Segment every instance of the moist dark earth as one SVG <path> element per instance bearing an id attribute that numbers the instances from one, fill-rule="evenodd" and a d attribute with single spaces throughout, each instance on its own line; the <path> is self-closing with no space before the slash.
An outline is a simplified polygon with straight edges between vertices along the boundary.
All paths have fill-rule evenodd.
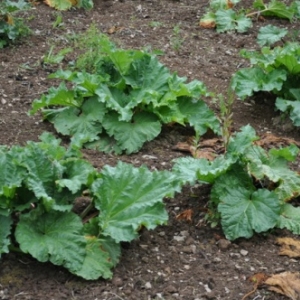
<path id="1" fill-rule="evenodd" d="M 200 187 L 187 187 L 172 199 L 165 200 L 169 215 L 169 223 L 152 231 L 142 231 L 139 238 L 131 243 L 122 245 L 122 256 L 111 280 L 86 281 L 76 277 L 64 269 L 47 263 L 40 263 L 26 255 L 11 253 L 3 256 L 0 263 L 0 299 L 89 299 L 93 300 L 148 299 L 240 299 L 254 288 L 248 278 L 256 273 L 276 274 L 284 271 L 299 272 L 299 261 L 278 255 L 279 249 L 275 242 L 276 238 L 290 235 L 287 231 L 276 230 L 248 239 L 240 239 L 231 243 L 225 239 L 220 227 L 212 228 L 204 222 L 204 208 L 207 204 L 210 187 Z M 199 28 L 199 20 L 208 6 L 208 1 L 183 0 L 113 1 L 94 0 L 94 8 L 89 11 L 79 9 L 62 12 L 62 26 L 54 27 L 58 12 L 42 3 L 21 14 L 31 29 L 31 34 L 17 43 L 0 50 L 0 119 L 1 125 L 0 144 L 5 145 L 24 144 L 29 140 L 37 141 L 40 134 L 44 131 L 54 132 L 52 125 L 42 121 L 40 115 L 28 116 L 32 101 L 47 91 L 54 83 L 46 77 L 59 66 L 43 65 L 42 60 L 53 44 L 60 48 L 72 46 L 66 36 L 85 32 L 93 22 L 101 32 L 110 34 L 110 38 L 121 47 L 139 49 L 147 48 L 163 50 L 164 54 L 158 58 L 174 72 L 191 80 L 196 79 L 203 81 L 210 91 L 225 94 L 232 74 L 248 63 L 239 56 L 240 49 L 258 49 L 256 38 L 259 27 L 269 24 L 287 28 L 291 31 L 299 28 L 299 24 L 273 18 L 263 21 L 254 21 L 254 26 L 245 34 L 229 33 L 220 35 L 213 29 Z M 116 156 L 93 151 L 84 151 L 84 156 L 100 169 L 106 164 L 114 165 L 120 160 L 139 166 L 143 164 L 152 169 L 170 169 L 174 158 L 190 155 L 173 149 L 178 142 L 186 142 L 194 133 L 187 128 L 176 126 L 166 126 L 155 140 L 148 143 L 136 154 Z M 255 99 L 234 102 L 232 130 L 237 130 L 244 125 L 251 124 L 259 134 L 270 133 L 280 137 L 293 138 L 300 143 L 299 131 L 287 121 L 278 122 L 278 114 L 274 109 L 274 100 L 259 94 Z M 286 297 L 269 291 L 266 286 L 262 286 L 246 299 L 287 299 Z M 178 220 L 177 215 L 188 209 L 193 210 L 192 221 Z M 252 1 L 241 1 L 241 7 L 251 7 Z M 218 113 L 217 104 L 207 102 L 209 106 Z M 180 26 L 179 35 L 174 33 L 174 26 Z"/>

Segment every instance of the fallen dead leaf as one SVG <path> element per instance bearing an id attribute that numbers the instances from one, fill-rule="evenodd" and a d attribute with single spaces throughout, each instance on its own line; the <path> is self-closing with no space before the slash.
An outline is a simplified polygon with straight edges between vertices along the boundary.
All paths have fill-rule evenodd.
<path id="1" fill-rule="evenodd" d="M 227 0 L 227 8 L 229 9 L 234 7 L 234 3 L 229 0 Z"/>
<path id="2" fill-rule="evenodd" d="M 113 26 L 107 30 L 108 35 L 109 34 L 113 34 L 119 31 L 122 31 L 124 28 L 125 27 Z"/>
<path id="3" fill-rule="evenodd" d="M 185 220 L 189 222 L 192 222 L 192 217 L 193 213 L 192 209 L 187 209 L 189 210 L 186 210 L 176 216 L 176 219 L 179 220 Z"/>
<path id="4" fill-rule="evenodd" d="M 242 300 L 244 300 L 254 293 L 258 288 L 260 286 L 265 282 L 268 277 L 269 276 L 264 273 L 257 273 L 255 274 L 249 278 L 248 277 L 248 281 L 252 282 L 254 285 L 254 286 L 253 290 L 252 290 L 243 296 Z"/>
<path id="5" fill-rule="evenodd" d="M 265 282 L 265 284 L 269 285 L 268 289 L 277 293 L 284 295 L 293 300 L 300 300 L 300 273 L 284 272 L 283 273 L 277 274 L 274 275 L 268 278 Z"/>
<path id="6" fill-rule="evenodd" d="M 223 143 L 221 139 L 216 138 L 200 141 L 198 145 L 194 145 L 193 143 L 193 139 L 192 138 L 185 142 L 180 142 L 172 149 L 185 152 L 190 152 L 194 158 L 204 158 L 211 161 L 215 159 L 218 154 L 225 151 L 224 150 Z"/>
<path id="7" fill-rule="evenodd" d="M 293 139 L 289 138 L 280 137 L 276 136 L 271 133 L 264 133 L 260 138 L 260 140 L 256 141 L 255 144 L 261 146 L 261 147 L 269 149 L 273 147 L 282 147 L 287 146 L 293 144 L 297 145 L 299 148 L 300 144 L 300 143 L 299 143 Z"/>
<path id="8" fill-rule="evenodd" d="M 211 20 L 204 20 L 199 22 L 200 27 L 207 29 L 215 28 L 216 26 L 216 22 Z"/>
<path id="9" fill-rule="evenodd" d="M 277 244 L 281 245 L 279 255 L 285 255 L 293 258 L 297 258 L 300 257 L 300 240 L 296 240 L 292 238 L 278 238 L 276 241 Z"/>

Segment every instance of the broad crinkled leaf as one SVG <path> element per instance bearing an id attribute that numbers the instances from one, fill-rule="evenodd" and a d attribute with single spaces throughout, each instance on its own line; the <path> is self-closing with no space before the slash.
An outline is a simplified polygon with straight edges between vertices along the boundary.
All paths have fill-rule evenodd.
<path id="1" fill-rule="evenodd" d="M 220 123 L 213 111 L 208 108 L 204 101 L 200 100 L 194 100 L 190 98 L 184 97 L 178 98 L 178 106 L 180 111 L 186 119 L 186 122 L 190 124 L 195 130 L 197 135 L 201 136 L 206 133 L 209 128 L 213 130 L 216 134 L 220 134 Z"/>
<path id="2" fill-rule="evenodd" d="M 8 198 L 11 198 L 15 196 L 15 192 L 16 188 L 21 186 L 23 181 L 26 176 L 26 173 L 24 169 L 17 165 L 14 161 L 15 158 L 11 150 L 10 152 L 0 149 L 0 166 L 1 170 L 0 177 L 0 195 L 2 195 Z M 1 202 L 0 204 L 0 209 L 1 207 Z"/>
<path id="3" fill-rule="evenodd" d="M 166 172 L 150 172 L 146 167 L 134 168 L 133 166 L 119 162 L 115 168 L 107 166 L 101 172 L 102 178 L 94 182 L 92 189 L 95 199 L 95 206 L 101 213 L 98 218 L 100 227 L 103 235 L 112 237 L 116 242 L 125 241 L 130 241 L 138 236 L 138 230 L 143 226 L 149 229 L 153 229 L 158 225 L 166 223 L 168 219 L 168 215 L 164 207 L 163 198 L 167 196 L 171 196 L 174 192 L 172 173 Z"/>
<path id="4" fill-rule="evenodd" d="M 10 216 L 4 216 L 0 215 L 0 259 L 2 253 L 8 253 L 9 251 L 8 247 L 10 244 L 10 240 L 9 236 L 11 233 L 12 220 Z"/>
<path id="5" fill-rule="evenodd" d="M 97 101 L 96 97 L 92 97 L 87 100 L 82 106 L 80 110 L 76 108 L 70 107 L 65 108 L 58 113 L 49 114 L 49 119 L 54 125 L 57 131 L 65 135 L 69 135 L 74 136 L 82 134 L 90 140 L 90 141 L 98 139 L 98 135 L 102 132 L 102 126 L 101 124 L 104 116 L 107 111 L 104 104 Z"/>
<path id="6" fill-rule="evenodd" d="M 211 0 L 210 3 L 210 7 L 214 9 L 214 10 L 227 9 L 231 8 L 231 7 L 240 2 L 240 0 L 235 0 L 231 1 L 227 0 Z"/>
<path id="7" fill-rule="evenodd" d="M 61 11 L 70 9 L 72 7 L 77 5 L 79 0 L 44 0 L 47 5 Z"/>
<path id="8" fill-rule="evenodd" d="M 254 192 L 247 190 L 248 189 L 234 186 L 228 194 L 221 198 L 221 202 L 218 206 L 218 210 L 221 214 L 221 222 L 223 230 L 227 239 L 234 240 L 240 237 L 250 238 L 254 232 L 260 233 L 275 227 L 279 217 L 281 205 L 279 200 L 276 194 L 265 189 L 261 189 Z"/>
<path id="9" fill-rule="evenodd" d="M 213 202 L 218 204 L 221 198 L 231 194 L 232 190 L 236 187 L 241 187 L 249 191 L 254 192 L 255 188 L 253 184 L 252 179 L 249 175 L 243 168 L 243 167 L 236 163 L 236 164 L 232 165 L 231 169 L 224 174 L 218 177 L 215 182 L 212 188 L 210 197 Z"/>
<path id="10" fill-rule="evenodd" d="M 277 227 L 281 229 L 285 228 L 292 232 L 293 233 L 299 235 L 300 233 L 300 207 L 295 207 L 290 204 L 286 203 L 283 207 L 281 211 L 279 219 L 277 225 Z"/>
<path id="11" fill-rule="evenodd" d="M 248 172 L 257 179 L 264 181 L 264 179 L 267 179 L 267 185 L 272 183 L 276 183 L 275 191 L 281 201 L 288 201 L 292 198 L 297 197 L 300 193 L 300 175 L 293 171 L 289 169 L 287 162 L 288 162 L 283 156 L 279 156 L 276 152 L 272 156 L 272 152 L 267 153 L 261 148 L 257 146 L 253 146 L 246 152 L 246 157 L 248 161 Z"/>
<path id="12" fill-rule="evenodd" d="M 227 171 L 234 162 L 230 159 L 224 159 L 224 156 L 220 156 L 213 161 L 209 161 L 203 158 L 201 159 L 197 159 L 190 157 L 185 157 L 176 159 L 172 171 L 175 175 L 176 180 L 182 185 L 188 183 L 192 185 L 197 181 L 201 183 L 213 183 L 216 179 Z"/>
<path id="13" fill-rule="evenodd" d="M 250 125 L 246 125 L 241 128 L 240 131 L 231 136 L 228 144 L 226 156 L 229 157 L 235 158 L 246 152 L 248 148 L 252 145 L 253 141 L 257 140 L 258 138 L 254 129 Z"/>
<path id="14" fill-rule="evenodd" d="M 286 5 L 283 1 L 273 0 L 271 0 L 268 4 L 264 5 L 264 8 L 262 12 L 262 15 L 267 16 L 275 16 L 280 18 L 289 19 L 289 21 L 291 21 L 294 15 L 293 9 L 292 9 Z"/>
<path id="15" fill-rule="evenodd" d="M 254 92 L 263 91 L 280 91 L 282 87 L 283 83 L 287 78 L 285 70 L 279 69 L 275 69 L 267 73 L 260 68 L 256 67 L 250 68 L 245 68 L 238 71 L 234 74 L 232 82 L 232 87 L 235 91 L 238 96 L 243 99 L 254 94 Z"/>
<path id="16" fill-rule="evenodd" d="M 94 236 L 86 236 L 87 243 L 86 246 L 86 255 L 83 262 L 81 269 L 77 270 L 73 273 L 87 280 L 95 280 L 101 277 L 105 279 L 112 278 L 113 272 L 112 274 L 111 268 L 114 266 L 110 259 L 109 253 L 105 251 L 102 246 L 102 241 L 98 238 Z"/>
<path id="17" fill-rule="evenodd" d="M 242 14 L 237 14 L 234 10 L 230 9 L 225 10 L 221 9 L 222 10 L 218 10 L 215 14 L 216 16 L 217 32 L 223 33 L 222 32 L 237 30 L 236 31 L 241 33 L 245 32 L 252 26 L 252 22 L 251 19 Z"/>
<path id="18" fill-rule="evenodd" d="M 25 150 L 26 155 L 22 159 L 22 165 L 26 168 L 28 173 L 26 178 L 24 181 L 27 189 L 33 192 L 36 198 L 42 200 L 42 203 L 46 210 L 50 210 L 53 209 L 61 211 L 70 211 L 72 207 L 71 203 L 73 202 L 75 195 L 67 189 L 61 189 L 58 184 L 57 180 L 63 178 L 65 169 L 62 163 L 53 159 L 44 151 L 39 146 L 39 144 L 30 142 Z"/>
<path id="19" fill-rule="evenodd" d="M 138 151 L 146 141 L 149 141 L 153 139 L 158 136 L 161 130 L 161 125 L 158 119 L 154 114 L 145 112 L 141 112 L 134 115 L 131 122 L 119 121 L 117 114 L 112 114 L 108 115 L 104 118 L 103 125 L 109 135 L 114 137 L 117 141 L 117 145 L 122 149 L 128 154 Z"/>
<path id="20" fill-rule="evenodd" d="M 81 97 L 77 97 L 76 94 L 75 90 L 68 90 L 63 82 L 62 82 L 58 88 L 51 87 L 48 91 L 48 95 L 44 95 L 39 99 L 34 100 L 32 104 L 32 108 L 30 111 L 31 115 L 35 114 L 38 110 L 46 107 L 58 105 L 60 106 L 75 107 L 79 108 L 82 104 L 83 99 Z"/>
<path id="21" fill-rule="evenodd" d="M 291 120 L 292 120 L 294 125 L 296 126 L 300 126 L 300 102 L 298 101 L 294 101 L 282 99 L 283 98 L 278 97 L 275 104 L 278 109 L 282 112 L 288 112 Z"/>
<path id="22" fill-rule="evenodd" d="M 266 26 L 260 28 L 257 37 L 257 41 L 260 46 L 264 46 L 267 45 L 269 46 L 282 39 L 288 32 L 288 30 L 270 24 Z"/>
<path id="23" fill-rule="evenodd" d="M 51 211 L 38 217 L 32 217 L 33 214 L 21 215 L 20 219 L 15 232 L 16 239 L 20 246 L 20 248 L 24 253 L 28 253 L 41 262 L 49 261 L 56 265 L 61 265 L 68 269 L 73 273 L 80 270 L 84 261 L 86 253 L 86 241 L 82 233 L 83 226 L 80 217 L 74 214 L 75 213 L 67 212 L 62 213 L 60 212 Z"/>
<path id="24" fill-rule="evenodd" d="M 113 138 L 115 137 L 111 137 L 106 134 L 101 134 L 98 140 L 86 143 L 84 146 L 85 148 L 90 149 L 91 149 L 107 153 L 114 153 L 118 155 L 122 154 L 123 150 L 122 149 L 117 143 L 117 141 Z"/>
<path id="25" fill-rule="evenodd" d="M 74 194 L 81 190 L 83 186 L 89 186 L 92 182 L 96 173 L 96 172 L 93 166 L 87 161 L 77 159 L 79 160 L 70 160 L 63 164 L 66 169 L 65 168 L 64 176 L 67 177 L 56 181 L 58 185 L 62 187 L 66 187 Z"/>

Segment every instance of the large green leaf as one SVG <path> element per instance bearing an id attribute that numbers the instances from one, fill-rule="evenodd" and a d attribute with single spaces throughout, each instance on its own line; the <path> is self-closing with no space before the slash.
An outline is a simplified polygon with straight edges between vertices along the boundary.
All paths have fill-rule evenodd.
<path id="1" fill-rule="evenodd" d="M 57 184 L 62 187 L 66 187 L 74 194 L 81 190 L 84 186 L 89 186 L 95 178 L 96 172 L 94 168 L 88 161 L 76 159 L 77 160 L 70 160 L 63 164 L 66 169 L 63 175 L 67 178 L 60 179 L 56 181 Z"/>
<path id="2" fill-rule="evenodd" d="M 71 203 L 73 202 L 75 195 L 67 189 L 61 189 L 57 181 L 58 180 L 64 177 L 65 167 L 59 162 L 52 158 L 43 150 L 39 146 L 39 144 L 31 142 L 27 146 L 24 151 L 26 154 L 23 158 L 22 164 L 27 170 L 27 176 L 24 181 L 27 188 L 32 191 L 37 199 L 42 199 L 42 202 L 46 210 L 54 209 L 62 211 L 71 210 L 72 206 Z"/>
<path id="3" fill-rule="evenodd" d="M 75 107 L 79 108 L 82 104 L 83 98 L 76 95 L 76 91 L 74 90 L 68 90 L 65 84 L 63 83 L 62 82 L 58 88 L 51 87 L 48 91 L 48 94 L 43 96 L 39 99 L 34 100 L 32 104 L 32 110 L 30 110 L 30 114 L 34 114 L 40 109 L 46 107 L 58 105 L 63 106 L 71 107 Z"/>
<path id="4" fill-rule="evenodd" d="M 206 133 L 209 128 L 213 130 L 216 134 L 220 134 L 220 123 L 213 111 L 208 108 L 204 101 L 200 100 L 193 100 L 192 98 L 184 97 L 180 97 L 178 100 L 178 106 L 180 111 L 186 119 L 186 122 L 190 124 L 195 130 L 197 135 L 200 136 Z"/>
<path id="5" fill-rule="evenodd" d="M 111 278 L 113 274 L 111 269 L 114 265 L 110 259 L 109 253 L 104 250 L 102 246 L 102 241 L 98 238 L 94 236 L 86 236 L 87 243 L 86 246 L 86 255 L 82 265 L 81 269 L 75 271 L 74 273 L 79 276 L 87 280 L 95 280 L 101 277 L 105 279 Z M 116 247 L 120 247 L 120 246 L 116 244 Z"/>
<path id="6" fill-rule="evenodd" d="M 253 67 L 251 68 L 245 68 L 240 70 L 234 74 L 232 82 L 232 87 L 235 91 L 238 96 L 243 99 L 254 94 L 254 92 L 263 91 L 268 91 L 266 92 L 275 91 L 281 91 L 283 83 L 287 78 L 286 73 L 283 69 L 275 69 L 267 73 L 262 69 L 257 67 Z"/>
<path id="7" fill-rule="evenodd" d="M 246 125 L 241 128 L 239 132 L 237 132 L 233 135 L 230 138 L 227 149 L 226 157 L 230 157 L 235 160 L 241 155 L 242 155 L 246 152 L 247 152 L 248 148 L 252 145 L 253 141 L 257 140 L 258 138 L 254 129 L 250 125 Z"/>
<path id="8" fill-rule="evenodd" d="M 210 198 L 214 203 L 219 204 L 222 198 L 226 196 L 231 194 L 233 190 L 237 187 L 242 187 L 240 188 L 246 189 L 252 193 L 256 190 L 253 184 L 252 179 L 242 166 L 237 163 L 232 165 L 231 169 L 224 174 L 220 176 L 216 179 L 214 184 L 212 188 Z"/>
<path id="9" fill-rule="evenodd" d="M 10 216 L 4 216 L 0 215 L 0 259 L 2 253 L 8 253 L 9 251 L 8 247 L 10 244 L 10 240 L 9 236 L 11 232 L 11 230 L 12 220 Z"/>
<path id="10" fill-rule="evenodd" d="M 257 41 L 260 46 L 264 46 L 267 45 L 269 46 L 282 39 L 288 32 L 289 31 L 284 28 L 281 28 L 270 24 L 266 26 L 260 28 L 257 37 Z"/>
<path id="11" fill-rule="evenodd" d="M 290 199 L 300 195 L 300 175 L 293 171 L 288 168 L 287 160 L 284 156 L 289 154 L 278 155 L 280 153 L 271 151 L 267 154 L 261 147 L 253 146 L 249 148 L 245 156 L 248 161 L 248 172 L 257 179 L 261 181 L 263 184 L 266 179 L 266 187 L 275 183 L 275 191 L 281 201 L 289 201 Z"/>
<path id="12" fill-rule="evenodd" d="M 254 1 L 253 6 L 261 10 L 261 14 L 265 16 L 275 16 L 281 18 L 289 19 L 291 21 L 294 15 L 294 13 L 293 8 L 288 7 L 283 1 L 272 0 L 266 4 L 261 0 L 258 0 Z"/>
<path id="13" fill-rule="evenodd" d="M 149 229 L 153 229 L 158 225 L 166 223 L 168 216 L 162 201 L 164 197 L 170 196 L 174 193 L 173 178 L 169 172 L 150 172 L 146 167 L 135 168 L 130 165 L 119 162 L 115 168 L 106 166 L 101 173 L 102 178 L 94 182 L 92 187 L 92 191 L 95 196 L 95 206 L 101 213 L 99 216 L 99 225 L 102 230 L 103 235 L 112 237 L 116 242 L 125 241 L 130 241 L 138 236 L 138 230 L 143 226 Z"/>
<path id="14" fill-rule="evenodd" d="M 13 155 L 13 151 L 8 152 L 7 149 L 0 149 L 0 167 L 1 171 L 0 176 L 0 195 L 9 198 L 13 198 L 15 195 L 16 188 L 21 186 L 23 180 L 26 176 L 25 168 L 24 170 L 13 161 L 17 158 Z M 0 202 L 0 208 L 3 206 Z"/>
<path id="15" fill-rule="evenodd" d="M 76 108 L 70 107 L 65 108 L 57 113 L 57 110 L 46 110 L 45 112 L 48 118 L 54 125 L 57 131 L 65 135 L 72 135 L 70 136 L 82 135 L 88 138 L 90 141 L 98 139 L 98 135 L 102 132 L 102 127 L 101 123 L 105 114 L 107 111 L 104 104 L 97 101 L 97 97 L 92 97 L 85 101 L 80 110 Z"/>
<path id="16" fill-rule="evenodd" d="M 295 98 L 295 100 L 288 100 L 278 97 L 275 104 L 276 106 L 281 112 L 288 113 L 295 126 L 300 126 L 300 89 L 291 89 L 290 92 Z"/>
<path id="17" fill-rule="evenodd" d="M 234 10 L 230 9 L 221 9 L 217 11 L 216 10 L 215 17 L 216 15 L 217 32 L 223 33 L 222 32 L 237 30 L 236 31 L 241 33 L 245 32 L 250 28 L 252 27 L 252 22 L 250 18 L 248 18 L 243 14 L 237 14 Z"/>
<path id="18" fill-rule="evenodd" d="M 15 232 L 16 239 L 20 246 L 20 248 L 24 253 L 28 253 L 41 262 L 49 261 L 56 265 L 61 265 L 73 272 L 81 270 L 86 254 L 86 241 L 82 234 L 83 226 L 80 218 L 76 215 L 70 212 L 64 212 L 64 213 L 52 211 L 36 216 L 33 212 L 26 215 L 21 215 L 20 219 Z"/>
<path id="19" fill-rule="evenodd" d="M 282 229 L 285 228 L 295 234 L 300 234 L 300 207 L 295 207 L 290 204 L 284 204 L 278 221 L 277 226 L 278 227 Z"/>
<path id="20" fill-rule="evenodd" d="M 279 216 L 281 207 L 280 202 L 276 194 L 267 190 L 263 189 L 258 190 L 252 193 L 252 191 L 241 187 L 234 187 L 228 194 L 221 198 L 221 202 L 218 206 L 218 210 L 221 214 L 221 221 L 222 227 L 227 239 L 232 240 L 236 239 L 240 237 L 250 238 L 254 232 L 260 233 L 268 230 L 274 227 L 277 223 Z"/>
<path id="21" fill-rule="evenodd" d="M 145 112 L 141 112 L 134 115 L 131 122 L 119 121 L 117 114 L 112 114 L 108 115 L 104 118 L 103 125 L 109 135 L 114 137 L 117 141 L 117 145 L 122 149 L 128 154 L 138 151 L 146 141 L 149 141 L 153 139 L 158 136 L 161 130 L 161 125 L 158 119 L 154 114 Z"/>

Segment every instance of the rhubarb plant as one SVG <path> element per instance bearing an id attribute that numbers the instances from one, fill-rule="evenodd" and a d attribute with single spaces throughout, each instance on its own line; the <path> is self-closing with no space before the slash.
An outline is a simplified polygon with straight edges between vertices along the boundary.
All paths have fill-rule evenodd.
<path id="1" fill-rule="evenodd" d="M 273 94 L 276 98 L 276 102 L 275 105 L 278 110 L 290 116 L 291 119 L 296 126 L 300 126 L 300 119 L 299 114 L 300 104 L 300 91 L 299 87 L 300 71 L 300 44 L 297 42 L 287 42 L 282 45 L 271 48 L 270 46 L 264 47 L 259 51 L 250 51 L 242 50 L 241 55 L 245 58 L 249 59 L 251 65 L 250 67 L 241 69 L 234 74 L 232 82 L 232 87 L 235 91 L 238 97 L 243 100 L 246 98 L 251 96 L 258 92 L 265 92 Z"/>
<path id="2" fill-rule="evenodd" d="M 22 19 L 16 16 L 17 13 L 30 7 L 27 2 L 23 0 L 13 1 L 8 0 L 4 0 L 0 2 L 0 49 L 12 42 L 23 36 L 27 35 L 30 31 L 28 27 L 24 23 Z"/>
<path id="3" fill-rule="evenodd" d="M 110 42 L 106 36 L 102 35 L 99 45 L 101 53 L 95 62 L 96 72 L 92 74 L 87 72 L 71 71 L 58 71 L 49 77 L 64 81 L 58 87 L 49 89 L 48 93 L 33 102 L 31 114 L 41 110 L 43 117 L 53 123 L 55 128 L 59 133 L 79 139 L 84 139 L 84 146 L 102 151 L 129 154 L 138 151 L 144 143 L 153 139 L 159 135 L 163 124 L 176 123 L 183 125 L 189 125 L 194 128 L 197 136 L 203 135 L 209 128 L 218 134 L 220 129 L 218 119 L 201 98 L 210 95 L 203 83 L 197 80 L 187 83 L 186 79 L 170 72 L 168 68 L 158 61 L 156 56 L 143 51 L 120 49 Z"/>
<path id="4" fill-rule="evenodd" d="M 254 1 L 252 7 L 246 11 L 246 9 L 236 9 L 236 6 L 241 0 L 212 0 L 210 3 L 210 7 L 200 20 L 200 26 L 204 28 L 216 28 L 217 32 L 224 33 L 222 32 L 234 31 L 241 33 L 247 32 L 252 26 L 252 20 L 254 16 L 257 19 L 261 17 L 277 17 L 291 21 L 295 18 L 299 18 L 299 1 L 295 1 L 289 6 L 284 3 L 284 2 L 276 0 L 272 0 L 266 3 L 262 0 L 258 0 Z"/>
<path id="5" fill-rule="evenodd" d="M 209 210 L 206 217 L 212 224 L 221 223 L 225 236 L 230 240 L 234 240 L 240 237 L 250 238 L 253 234 L 267 231 L 273 228 L 285 228 L 296 234 L 300 234 L 300 221 L 298 215 L 300 209 L 290 204 L 291 200 L 300 195 L 300 175 L 290 169 L 289 162 L 294 161 L 299 151 L 295 144 L 285 148 L 265 150 L 254 142 L 258 139 L 253 128 L 249 125 L 242 128 L 241 131 L 231 136 L 225 153 L 212 161 L 190 157 L 176 159 L 172 170 L 179 186 L 187 184 L 208 184 L 212 185 L 209 203 Z"/>
<path id="6" fill-rule="evenodd" d="M 0 256 L 10 251 L 17 250 L 30 255 L 41 262 L 50 262 L 56 265 L 64 267 L 72 273 L 85 279 L 112 278 L 112 269 L 119 261 L 121 250 L 120 242 L 129 242 L 138 237 L 141 227 L 152 229 L 161 224 L 165 224 L 168 219 L 168 215 L 164 207 L 163 198 L 172 196 L 175 190 L 173 182 L 173 175 L 166 171 L 159 171 L 151 172 L 145 167 L 136 168 L 131 165 L 119 162 L 115 167 L 105 166 L 102 170 L 98 171 L 87 161 L 82 158 L 76 141 L 72 141 L 68 149 L 60 145 L 60 140 L 55 139 L 52 135 L 45 133 L 41 136 L 41 142 L 28 142 L 26 146 L 1 147 L 0 152 L 1 175 L 0 180 Z"/>

